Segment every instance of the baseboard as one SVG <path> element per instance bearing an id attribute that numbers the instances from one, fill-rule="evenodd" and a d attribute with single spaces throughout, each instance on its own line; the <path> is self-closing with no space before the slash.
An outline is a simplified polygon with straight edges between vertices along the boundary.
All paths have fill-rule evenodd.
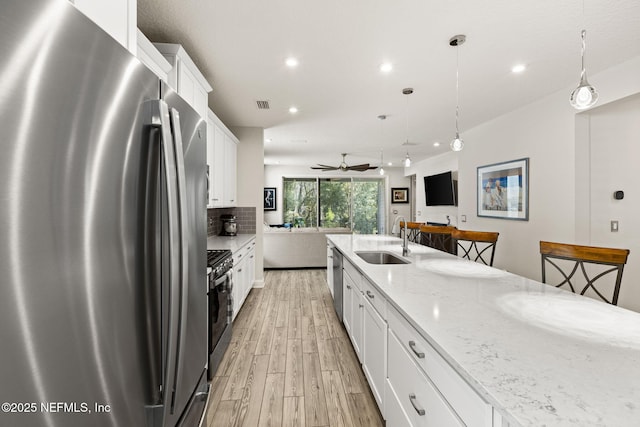
<path id="1" fill-rule="evenodd" d="M 255 280 L 252 287 L 255 288 L 262 288 L 266 285 L 265 284 L 264 280 Z"/>

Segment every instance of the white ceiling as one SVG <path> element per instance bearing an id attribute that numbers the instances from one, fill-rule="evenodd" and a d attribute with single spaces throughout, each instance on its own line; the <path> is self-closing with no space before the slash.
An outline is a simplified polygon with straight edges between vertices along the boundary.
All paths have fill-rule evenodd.
<path id="1" fill-rule="evenodd" d="M 138 0 L 138 26 L 151 41 L 181 43 L 214 88 L 209 97 L 209 105 L 227 126 L 248 126 L 265 128 L 265 162 L 311 166 L 316 163 L 339 164 L 341 151 L 350 153 L 347 164 L 369 162 L 377 165 L 383 148 L 385 160 L 398 165 L 405 154 L 407 137 L 413 161 L 444 153 L 455 133 L 455 96 L 456 48 L 459 54 L 460 90 L 460 133 L 464 140 L 465 130 L 556 91 L 567 89 L 567 98 L 580 77 L 580 29 L 587 28 L 587 70 L 589 75 L 640 55 L 640 0 L 439 0 L 329 0 L 321 1 L 299 0 Z M 467 42 L 459 48 L 449 47 L 448 40 L 455 34 L 466 34 Z M 385 76 L 377 69 L 383 61 L 393 62 L 394 70 Z M 301 61 L 296 69 L 288 69 L 283 62 L 291 54 Z M 509 71 L 517 62 L 526 64 L 528 70 L 518 75 Z M 256 100 L 269 100 L 271 110 L 258 110 Z M 292 104 L 301 110 L 294 116 L 287 111 Z M 413 95 L 402 95 L 404 87 L 414 87 Z M 382 114 L 389 116 L 383 123 L 376 117 Z M 432 147 L 435 140 L 442 143 L 439 148 Z"/>

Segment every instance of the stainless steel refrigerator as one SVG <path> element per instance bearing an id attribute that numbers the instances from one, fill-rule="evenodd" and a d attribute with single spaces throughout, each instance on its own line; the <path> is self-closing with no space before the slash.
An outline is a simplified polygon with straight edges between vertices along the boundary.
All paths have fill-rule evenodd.
<path id="1" fill-rule="evenodd" d="M 207 336 L 205 122 L 174 91 L 65 0 L 6 0 L 0 4 L 0 272 L 0 426 L 108 426 L 197 426 L 203 416 L 209 389 L 206 380 Z"/>

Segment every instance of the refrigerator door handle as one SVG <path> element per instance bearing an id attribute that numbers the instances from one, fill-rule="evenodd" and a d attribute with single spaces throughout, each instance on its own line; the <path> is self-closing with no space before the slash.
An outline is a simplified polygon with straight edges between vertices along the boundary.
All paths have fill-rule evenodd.
<path id="1" fill-rule="evenodd" d="M 162 419 L 168 419 L 168 411 L 172 411 L 175 389 L 175 376 L 174 369 L 178 355 L 179 324 L 180 308 L 177 304 L 180 300 L 180 270 L 178 266 L 180 262 L 178 251 L 176 250 L 178 242 L 182 238 L 180 230 L 176 225 L 179 219 L 179 203 L 177 183 L 175 150 L 172 136 L 169 109 L 167 103 L 162 100 L 153 100 L 152 126 L 160 128 L 161 153 L 166 183 L 166 193 L 168 209 L 168 240 L 167 248 L 169 260 L 169 281 L 168 285 L 169 293 L 169 313 L 166 363 L 164 367 L 164 378 L 162 392 L 164 405 Z"/>
<path id="2" fill-rule="evenodd" d="M 188 232 L 187 215 L 188 217 L 187 200 L 186 177 L 185 171 L 183 145 L 179 112 L 173 107 L 170 112 L 171 118 L 171 127 L 173 135 L 176 164 L 178 195 L 178 206 L 180 230 L 180 277 L 179 281 L 180 285 L 180 303 L 179 328 L 177 356 L 175 360 L 174 379 L 174 390 L 180 390 L 179 384 L 183 377 L 182 373 L 183 361 L 185 351 L 187 331 L 188 294 L 189 282 L 189 260 L 187 234 Z"/>

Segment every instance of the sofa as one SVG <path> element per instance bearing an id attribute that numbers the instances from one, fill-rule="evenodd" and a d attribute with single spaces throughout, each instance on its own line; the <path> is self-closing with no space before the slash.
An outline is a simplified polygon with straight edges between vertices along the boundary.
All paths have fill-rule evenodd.
<path id="1" fill-rule="evenodd" d="M 327 234 L 351 234 L 351 230 L 342 228 L 335 229 L 319 228 L 314 227 L 300 228 L 265 227 L 263 236 L 264 248 L 264 268 L 268 269 L 283 268 L 326 268 L 327 256 Z"/>

